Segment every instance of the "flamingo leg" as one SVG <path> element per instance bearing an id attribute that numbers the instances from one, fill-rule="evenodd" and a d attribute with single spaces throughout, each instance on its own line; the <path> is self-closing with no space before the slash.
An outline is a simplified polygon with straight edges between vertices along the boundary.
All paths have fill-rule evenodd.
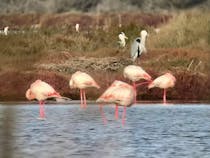
<path id="1" fill-rule="evenodd" d="M 39 102 L 40 110 L 39 108 L 40 118 L 45 118 L 45 113 L 44 106 L 44 102 L 42 101 Z"/>
<path id="2" fill-rule="evenodd" d="M 101 103 L 100 106 L 100 111 L 103 121 L 104 125 L 108 124 L 107 123 L 107 120 L 104 113 L 103 109 L 103 105 Z"/>
<path id="3" fill-rule="evenodd" d="M 122 118 L 122 125 L 124 126 L 125 125 L 126 113 L 126 106 L 124 106 Z"/>
<path id="4" fill-rule="evenodd" d="M 163 98 L 163 103 L 166 104 L 166 89 L 164 89 Z"/>
<path id="5" fill-rule="evenodd" d="M 84 104 L 83 99 L 83 91 L 84 90 L 80 89 L 80 99 L 81 103 L 80 106 L 82 108 Z"/>
<path id="6" fill-rule="evenodd" d="M 137 95 L 136 84 L 137 83 L 133 82 L 133 87 L 135 95 L 135 99 L 134 103 L 138 102 L 137 101 L 137 97 L 136 99 Z"/>
<path id="7" fill-rule="evenodd" d="M 115 119 L 117 120 L 119 117 L 119 111 L 118 113 L 119 109 L 118 111 L 118 105 L 116 103 L 115 108 Z"/>
<path id="8" fill-rule="evenodd" d="M 85 90 L 83 90 L 83 94 L 84 104 L 84 106 L 82 107 L 87 108 L 86 95 Z"/>

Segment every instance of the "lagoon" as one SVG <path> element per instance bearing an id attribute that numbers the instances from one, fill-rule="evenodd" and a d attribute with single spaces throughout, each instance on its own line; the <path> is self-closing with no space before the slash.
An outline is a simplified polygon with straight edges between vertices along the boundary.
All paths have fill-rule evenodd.
<path id="1" fill-rule="evenodd" d="M 39 107 L 35 104 L 28 103 L 8 105 L 1 103 L 0 106 L 0 157 L 5 158 L 28 158 L 26 157 L 34 158 L 38 157 L 47 158 L 60 158 L 64 157 L 79 158 L 119 158 L 127 157 L 132 158 L 183 158 L 195 158 L 199 157 L 206 158 L 210 156 L 210 108 L 209 104 L 168 104 L 166 105 L 150 103 L 146 104 L 137 104 L 127 109 L 126 122 L 123 127 L 120 119 L 115 121 L 114 114 L 114 106 L 104 106 L 104 112 L 108 121 L 106 125 L 102 120 L 98 106 L 94 104 L 90 104 L 87 109 L 81 109 L 79 103 L 72 103 L 71 105 L 63 104 L 47 104 L 45 107 L 47 120 L 38 120 Z M 123 108 L 120 108 L 120 117 L 123 109 Z"/>

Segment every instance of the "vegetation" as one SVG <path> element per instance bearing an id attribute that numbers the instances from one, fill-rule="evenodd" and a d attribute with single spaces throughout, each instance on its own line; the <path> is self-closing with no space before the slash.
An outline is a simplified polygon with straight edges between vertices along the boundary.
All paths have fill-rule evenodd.
<path id="1" fill-rule="evenodd" d="M 130 19 L 125 22 L 123 19 L 122 27 L 118 27 L 118 15 L 114 14 L 97 16 L 81 14 L 34 15 L 34 20 L 40 24 L 40 28 L 30 28 L 34 21 L 29 22 L 25 19 L 24 23 L 18 25 L 13 18 L 9 17 L 10 21 L 0 21 L 0 24 L 9 23 L 12 25 L 8 36 L 0 35 L 0 96 L 1 100 L 9 100 L 12 98 L 18 100 L 23 100 L 25 91 L 31 82 L 38 78 L 46 80 L 50 83 L 63 94 L 74 99 L 78 97 L 76 91 L 70 91 L 68 88 L 68 80 L 73 72 L 77 70 L 85 71 L 93 75 L 96 80 L 101 82 L 101 88 L 100 93 L 115 79 L 125 80 L 122 75 L 123 68 L 133 62 L 129 59 L 130 45 L 134 38 L 139 35 L 140 30 L 147 29 L 150 35 L 146 44 L 148 49 L 148 53 L 142 56 L 140 65 L 154 77 L 154 78 L 163 73 L 169 71 L 175 74 L 177 81 L 176 87 L 173 91 L 169 90 L 169 98 L 174 99 L 182 99 L 209 100 L 210 92 L 210 65 L 209 61 L 210 53 L 210 37 L 209 12 L 196 12 L 198 11 L 169 15 L 135 14 L 121 14 L 121 18 Z M 159 89 L 155 89 L 150 91 L 143 87 L 139 95 L 139 99 L 160 99 Z M 118 35 L 122 30 L 129 37 L 126 48 L 120 48 L 118 44 Z M 80 33 L 75 32 L 74 26 L 76 22 L 80 23 Z M 99 94 L 95 91 L 90 90 L 92 95 L 90 98 L 95 99 Z M 88 23 L 83 23 L 83 19 L 77 17 L 86 17 Z M 160 32 L 156 33 L 154 28 L 160 28 Z M 28 17 L 28 15 L 20 15 L 24 17 Z M 14 87 L 13 94 L 10 93 Z M 22 87 L 17 85 L 18 82 Z"/>
<path id="2" fill-rule="evenodd" d="M 59 13 L 73 11 L 87 12 L 92 11 L 110 12 L 111 11 L 117 12 L 126 11 L 136 11 L 138 10 L 150 12 L 159 11 L 172 10 L 176 10 L 194 8 L 205 8 L 209 9 L 210 0 L 170 0 L 172 1 L 164 0 L 109 0 L 55 0 L 20 0 L 22 1 L 16 0 L 0 0 L 0 12 L 3 13 Z"/>

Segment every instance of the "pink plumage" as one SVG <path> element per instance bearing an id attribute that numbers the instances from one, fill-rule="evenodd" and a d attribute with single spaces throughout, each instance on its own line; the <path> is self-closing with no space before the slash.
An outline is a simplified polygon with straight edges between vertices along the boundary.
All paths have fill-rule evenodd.
<path id="1" fill-rule="evenodd" d="M 148 81 L 151 80 L 151 76 L 144 70 L 139 66 L 133 65 L 128 65 L 130 66 L 126 66 L 124 69 L 124 72 L 123 73 L 124 77 L 134 82 L 141 80 L 141 79 L 148 80 Z"/>
<path id="2" fill-rule="evenodd" d="M 133 103 L 134 99 L 133 99 L 135 95 L 134 96 L 134 92 L 133 87 L 126 83 L 121 81 L 115 80 L 110 87 L 108 87 L 106 91 L 98 98 L 96 102 L 101 102 L 114 103 L 118 104 L 122 106 L 129 106 Z"/>
<path id="3" fill-rule="evenodd" d="M 29 89 L 26 92 L 26 98 L 29 100 L 37 99 L 39 101 L 40 107 L 40 118 L 44 118 L 45 117 L 44 106 L 44 100 L 48 99 L 49 98 L 59 98 L 61 97 L 59 93 L 55 91 L 55 90 L 52 86 L 45 82 L 40 80 L 37 80 L 31 84 Z"/>
<path id="4" fill-rule="evenodd" d="M 71 80 L 70 78 L 69 85 L 71 89 L 76 88 L 80 89 L 80 96 L 81 102 L 81 106 L 86 107 L 86 96 L 84 88 L 85 89 L 91 87 L 100 88 L 100 87 L 92 77 L 86 73 L 79 71 L 78 71 L 73 74 L 72 75 Z"/>
<path id="5" fill-rule="evenodd" d="M 171 88 L 175 86 L 176 78 L 170 73 L 165 73 L 165 74 L 158 77 L 149 84 L 148 87 L 149 89 L 154 87 L 158 87 L 159 88 L 164 89 L 163 98 L 163 102 L 166 103 L 166 90 L 167 88 Z"/>
<path id="6" fill-rule="evenodd" d="M 136 101 L 137 92 L 136 87 L 150 82 L 152 78 L 148 73 L 139 66 L 133 65 L 128 65 L 130 66 L 126 66 L 124 69 L 123 74 L 124 77 L 132 81 L 133 83 L 133 87 L 135 91 L 135 103 Z M 143 83 L 136 84 L 136 82 L 141 80 L 142 79 L 147 80 L 147 82 L 143 82 Z"/>
<path id="7" fill-rule="evenodd" d="M 158 77 L 149 84 L 148 88 L 158 87 L 162 89 L 171 88 L 175 86 L 176 79 L 172 74 L 168 73 L 165 74 Z"/>
<path id="8" fill-rule="evenodd" d="M 126 109 L 127 106 L 131 106 L 134 102 L 135 98 L 135 92 L 133 88 L 133 87 L 128 84 L 124 82 L 115 80 L 109 88 L 98 98 L 96 102 L 103 103 L 114 103 L 116 104 L 115 113 L 115 118 L 118 119 L 118 106 L 124 106 L 124 110 L 122 119 L 123 125 L 125 121 Z"/>

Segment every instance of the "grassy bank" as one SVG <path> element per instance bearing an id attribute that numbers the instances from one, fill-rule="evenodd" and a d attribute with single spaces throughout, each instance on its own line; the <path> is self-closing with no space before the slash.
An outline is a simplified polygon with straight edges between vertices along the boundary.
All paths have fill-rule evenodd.
<path id="1" fill-rule="evenodd" d="M 165 72 L 170 71 L 177 77 L 176 88 L 169 90 L 169 99 L 198 100 L 209 100 L 210 92 L 210 78 L 210 65 L 209 61 L 210 57 L 210 30 L 209 19 L 210 13 L 190 12 L 170 15 L 132 14 L 125 13 L 121 15 L 122 20 L 122 27 L 118 27 L 119 19 L 119 15 L 103 15 L 99 16 L 93 15 L 76 14 L 40 15 L 35 16 L 21 15 L 2 16 L 4 20 L 0 21 L 0 25 L 11 24 L 10 32 L 8 36 L 0 35 L 0 88 L 0 100 L 25 100 L 24 92 L 27 88 L 35 79 L 39 78 L 49 82 L 62 94 L 70 97 L 73 99 L 79 99 L 77 90 L 70 90 L 68 86 L 68 81 L 72 73 L 78 70 L 85 71 L 93 75 L 100 84 L 102 88 L 98 91 L 91 89 L 91 94 L 88 99 L 96 99 L 110 83 L 115 79 L 125 80 L 122 75 L 123 68 L 133 62 L 129 59 L 130 45 L 134 38 L 138 36 L 141 29 L 147 29 L 150 35 L 146 43 L 148 52 L 141 57 L 141 66 L 151 74 L 153 78 L 157 77 Z M 160 99 L 162 95 L 159 89 L 149 90 L 145 87 L 139 90 L 138 99 Z M 126 48 L 121 49 L 118 44 L 118 35 L 123 30 L 128 37 Z M 80 33 L 76 33 L 74 29 L 75 23 L 81 23 L 81 29 Z M 34 21 L 39 24 L 39 28 L 33 28 Z M 160 32 L 156 33 L 154 28 L 160 28 Z M 20 17 L 28 17 L 21 21 Z M 19 18 L 17 22 L 14 17 Z"/>

